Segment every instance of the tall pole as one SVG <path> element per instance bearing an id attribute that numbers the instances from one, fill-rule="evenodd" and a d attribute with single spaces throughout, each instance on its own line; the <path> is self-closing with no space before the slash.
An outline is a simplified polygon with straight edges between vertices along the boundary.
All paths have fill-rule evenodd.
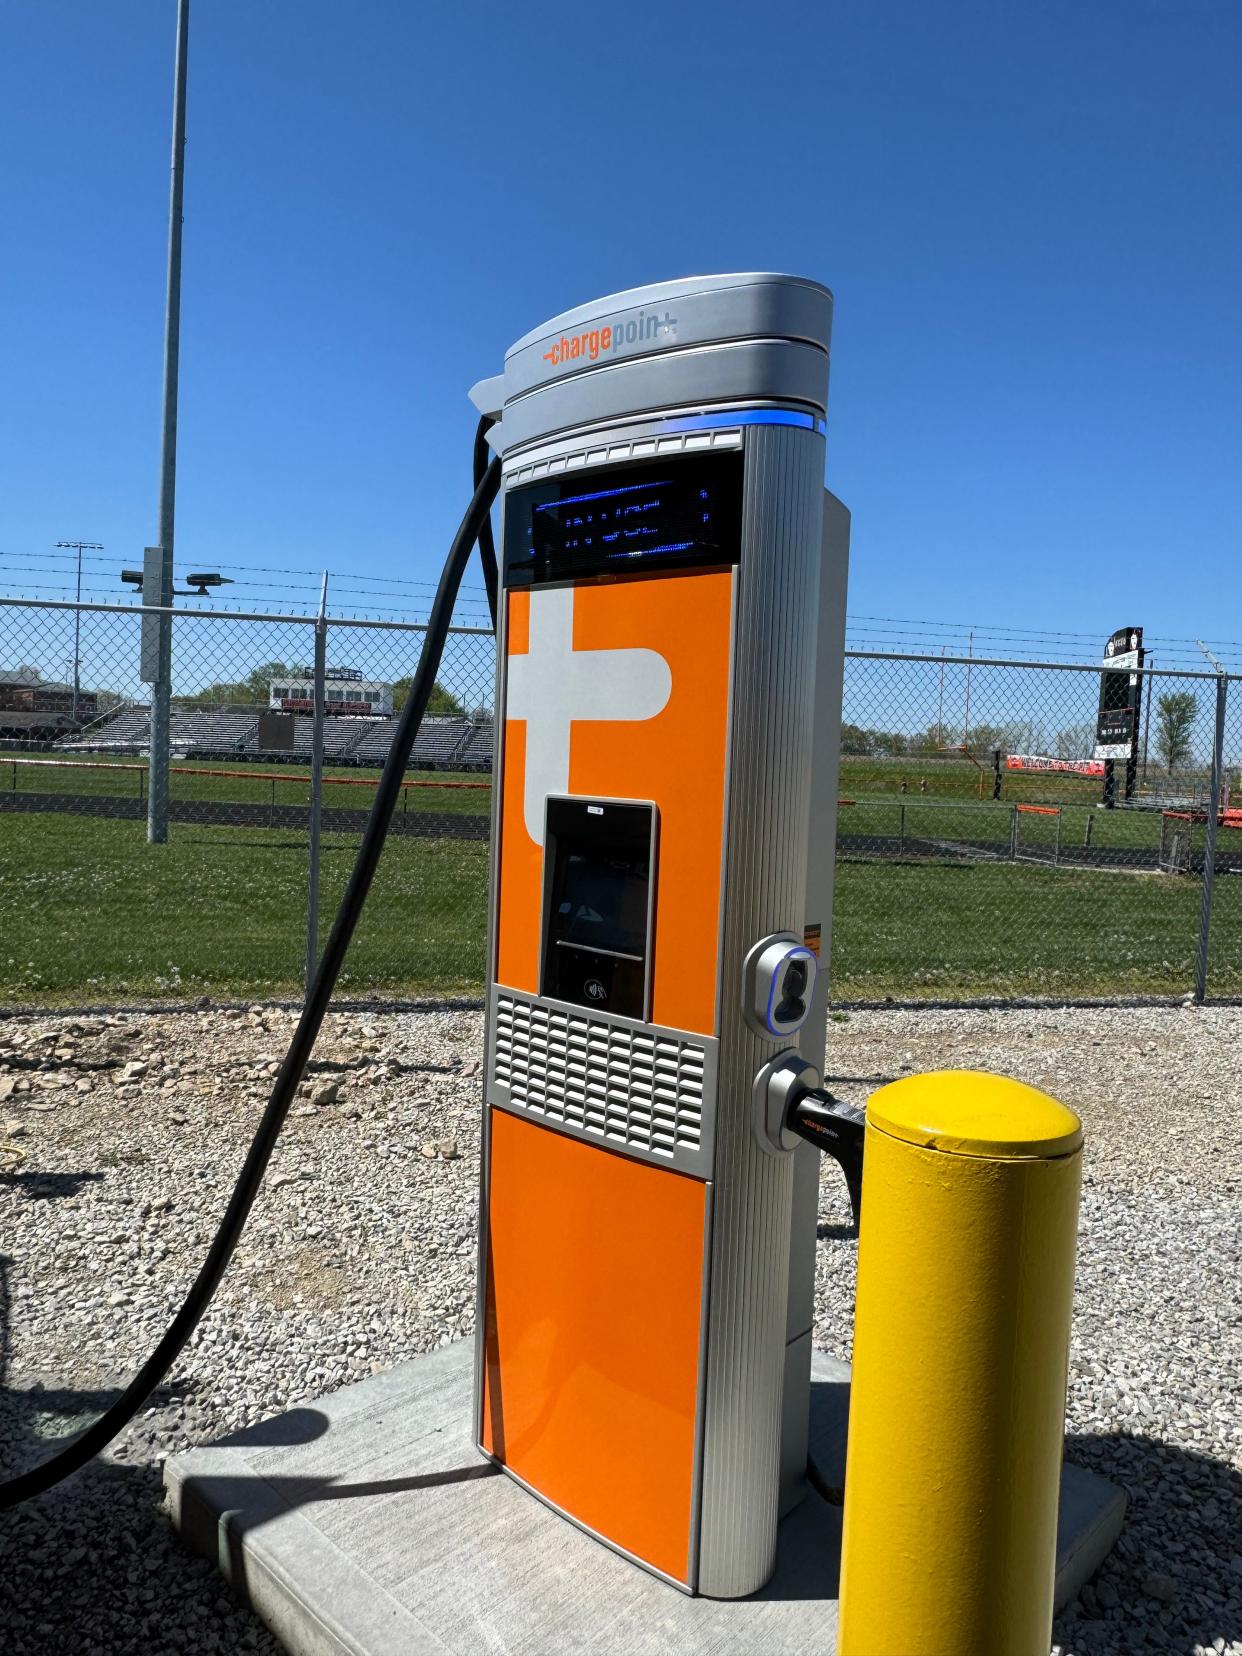
<path id="1" fill-rule="evenodd" d="M 81 612 L 79 607 L 75 607 L 74 618 L 73 689 L 72 716 L 75 727 L 78 723 L 80 696 L 80 624 Z M 103 543 L 90 543 L 79 540 L 75 541 L 57 541 L 57 547 L 77 551 L 75 606 L 81 605 L 82 560 L 84 550 L 103 550 Z"/>
<path id="2" fill-rule="evenodd" d="M 149 773 L 148 842 L 164 843 L 168 838 L 172 617 L 175 498 L 185 121 L 189 16 L 189 0 L 179 0 L 175 63 L 163 387 L 163 413 L 158 543 L 159 557 L 150 582 L 144 581 L 143 604 L 158 604 L 156 675 L 152 684 Z"/>

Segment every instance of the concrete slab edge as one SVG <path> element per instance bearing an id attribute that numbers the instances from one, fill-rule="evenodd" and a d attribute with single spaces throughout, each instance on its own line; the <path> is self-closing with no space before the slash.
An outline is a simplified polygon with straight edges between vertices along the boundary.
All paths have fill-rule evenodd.
<path id="1" fill-rule="evenodd" d="M 371 1579 L 358 1576 L 353 1564 L 254 1470 L 244 1454 L 216 1448 L 201 1460 L 192 1452 L 165 1465 L 170 1515 L 185 1545 L 217 1566 L 241 1602 L 253 1610 L 292 1656 L 449 1656 L 448 1647 Z M 308 1577 L 343 1582 L 341 1621 L 308 1602 L 302 1585 Z M 247 1540 L 260 1526 L 264 1531 L 262 1547 Z"/>

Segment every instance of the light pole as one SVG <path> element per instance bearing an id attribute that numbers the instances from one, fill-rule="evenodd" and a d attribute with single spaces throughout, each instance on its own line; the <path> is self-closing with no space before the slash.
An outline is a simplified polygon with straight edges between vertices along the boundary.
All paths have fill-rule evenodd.
<path id="1" fill-rule="evenodd" d="M 72 715 L 75 726 L 78 722 L 80 690 L 80 607 L 76 607 L 74 615 L 73 696 Z M 84 550 L 103 550 L 103 543 L 76 541 L 57 541 L 57 547 L 77 551 L 75 605 L 81 606 L 82 556 Z"/>
<path id="2" fill-rule="evenodd" d="M 147 561 L 148 573 L 143 589 L 143 603 L 158 609 L 154 627 L 155 660 L 149 663 L 151 688 L 148 812 L 148 842 L 164 843 L 168 836 L 168 784 L 170 741 L 173 570 L 184 154 L 189 15 L 189 0 L 179 0 L 175 63 L 167 279 L 158 547 Z"/>

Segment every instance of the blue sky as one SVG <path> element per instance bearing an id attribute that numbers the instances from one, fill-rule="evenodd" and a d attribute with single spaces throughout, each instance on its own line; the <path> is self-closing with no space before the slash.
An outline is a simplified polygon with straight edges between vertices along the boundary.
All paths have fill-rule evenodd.
<path id="1" fill-rule="evenodd" d="M 856 640 L 958 639 L 942 621 L 1091 638 L 1138 620 L 1157 638 L 1241 639 L 1239 323 L 1242 11 L 1223 0 L 1088 0 L 1079 4 L 638 4 L 625 11 L 559 4 L 434 6 L 383 0 L 194 0 L 187 155 L 178 565 L 236 573 L 235 603 L 312 604 L 313 570 L 332 568 L 341 608 L 419 609 L 434 576 L 469 489 L 470 382 L 498 369 L 507 343 L 563 307 L 647 280 L 708 270 L 781 268 L 823 279 L 837 296 L 827 478 L 855 514 L 850 606 Z M 0 299 L 0 593 L 63 585 L 69 567 L 46 559 L 58 539 L 85 537 L 107 544 L 87 583 L 106 594 L 155 533 L 174 0 L 46 0 L 4 7 L 0 51 Z"/>

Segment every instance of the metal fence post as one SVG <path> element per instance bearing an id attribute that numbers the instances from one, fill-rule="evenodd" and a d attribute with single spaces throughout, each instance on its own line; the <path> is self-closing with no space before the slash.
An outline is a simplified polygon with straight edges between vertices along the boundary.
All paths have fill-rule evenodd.
<path id="1" fill-rule="evenodd" d="M 1200 926 L 1195 975 L 1194 1001 L 1201 1005 L 1206 998 L 1211 917 L 1214 885 L 1217 831 L 1220 806 L 1223 763 L 1223 752 L 1228 680 L 1223 673 L 1217 676 L 1214 739 L 1210 791 L 1205 837 Z"/>
<path id="2" fill-rule="evenodd" d="M 171 680 L 172 616 L 164 611 L 154 618 L 155 647 L 157 652 L 156 676 L 151 682 L 149 733 L 148 840 L 152 844 L 164 844 L 168 838 L 171 717 Z"/>
<path id="3" fill-rule="evenodd" d="M 320 604 L 314 631 L 311 779 L 308 836 L 307 940 L 306 950 L 305 989 L 308 994 L 317 967 L 319 918 L 318 909 L 323 780 L 327 624 L 326 607 L 328 575 L 326 571 L 322 575 Z"/>

